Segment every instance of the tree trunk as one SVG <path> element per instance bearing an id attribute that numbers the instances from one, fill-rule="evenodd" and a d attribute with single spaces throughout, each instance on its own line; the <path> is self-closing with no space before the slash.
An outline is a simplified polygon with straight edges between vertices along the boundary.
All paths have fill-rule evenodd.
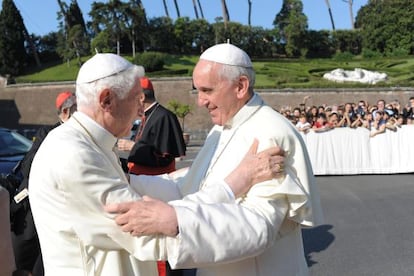
<path id="1" fill-rule="evenodd" d="M 168 8 L 166 2 L 166 0 L 163 0 L 164 9 L 166 14 L 166 17 L 171 17 L 169 15 Z"/>
<path id="2" fill-rule="evenodd" d="M 201 18 L 204 19 L 204 16 L 202 8 L 200 1 L 201 0 L 197 0 L 199 9 L 200 10 Z"/>
<path id="3" fill-rule="evenodd" d="M 199 20 L 199 17 L 197 9 L 196 0 L 192 0 L 195 14 L 197 20 L 198 18 Z"/>
<path id="4" fill-rule="evenodd" d="M 352 11 L 353 0 L 348 0 L 349 5 L 349 9 L 351 22 L 351 28 L 354 29 L 354 25 L 355 25 L 354 21 L 353 10 Z"/>
<path id="5" fill-rule="evenodd" d="M 226 0 L 221 0 L 222 10 L 224 25 L 226 31 L 227 29 L 228 22 L 230 19 L 229 12 L 226 4 Z"/>
<path id="6" fill-rule="evenodd" d="M 177 18 L 181 17 L 180 14 L 179 8 L 177 0 L 174 0 L 174 4 L 176 9 L 177 14 Z"/>
<path id="7" fill-rule="evenodd" d="M 25 38 L 29 45 L 31 52 L 32 52 L 36 62 L 37 67 L 41 67 L 41 63 L 40 60 L 36 47 L 33 42 L 32 38 L 28 33 L 26 27 L 24 30 L 24 34 Z"/>
<path id="8" fill-rule="evenodd" d="M 68 40 L 68 36 L 70 29 L 72 26 L 69 25 L 68 16 L 63 4 L 60 0 L 57 0 L 64 18 L 66 29 L 65 27 L 66 37 Z M 75 50 L 77 58 L 78 58 L 78 62 L 79 66 L 81 66 L 81 62 L 79 49 L 75 40 L 74 42 L 73 40 L 72 44 Z"/>
<path id="9" fill-rule="evenodd" d="M 252 4 L 251 0 L 248 0 L 248 26 L 251 26 L 251 14 Z"/>
<path id="10" fill-rule="evenodd" d="M 330 18 L 332 26 L 332 28 L 335 32 L 335 27 L 332 13 L 329 0 L 325 0 L 325 1 L 327 5 Z"/>

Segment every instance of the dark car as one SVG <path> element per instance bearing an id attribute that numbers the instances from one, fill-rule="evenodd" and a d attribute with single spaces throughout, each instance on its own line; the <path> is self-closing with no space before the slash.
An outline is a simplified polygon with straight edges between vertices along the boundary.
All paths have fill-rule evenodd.
<path id="1" fill-rule="evenodd" d="M 12 130 L 4 128 L 0 128 L 0 174 L 5 175 L 10 174 L 18 163 L 25 155 L 30 149 L 32 145 L 32 141 L 31 141 L 22 135 Z"/>

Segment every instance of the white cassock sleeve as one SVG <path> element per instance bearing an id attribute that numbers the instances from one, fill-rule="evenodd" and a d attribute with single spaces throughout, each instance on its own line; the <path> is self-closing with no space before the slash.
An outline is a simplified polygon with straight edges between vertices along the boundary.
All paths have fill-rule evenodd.
<path id="1" fill-rule="evenodd" d="M 169 202 L 175 207 L 179 225 L 179 234 L 176 239 L 167 238 L 167 253 L 169 262 L 172 268 L 201 267 L 213 264 L 232 262 L 257 255 L 262 252 L 276 240 L 279 230 L 288 210 L 288 204 L 284 195 L 280 194 L 269 195 L 266 190 L 272 189 L 276 180 L 264 182 L 255 186 L 239 204 L 231 201 L 220 203 L 208 201 L 199 202 L 203 195 L 198 193 L 187 196 L 184 200 Z M 208 188 L 203 191 L 209 193 Z"/>

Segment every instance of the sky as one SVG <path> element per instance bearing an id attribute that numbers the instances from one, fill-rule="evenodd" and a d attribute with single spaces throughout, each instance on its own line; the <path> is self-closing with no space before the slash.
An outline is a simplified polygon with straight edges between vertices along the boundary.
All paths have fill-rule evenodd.
<path id="1" fill-rule="evenodd" d="M 59 9 L 57 0 L 14 0 L 15 5 L 19 10 L 23 18 L 25 25 L 29 32 L 38 35 L 44 35 L 58 30 L 57 13 Z M 251 26 L 260 26 L 267 29 L 273 28 L 272 23 L 275 17 L 280 11 L 283 0 L 251 0 L 252 4 Z M 327 5 L 326 0 L 302 0 L 305 14 L 308 18 L 308 27 L 312 30 L 332 30 L 332 26 Z M 335 29 L 351 29 L 351 21 L 348 1 L 353 1 L 353 17 L 355 18 L 359 9 L 368 3 L 368 0 L 329 0 L 332 14 L 333 14 Z M 248 0 L 226 0 L 230 16 L 230 20 L 247 25 L 248 15 Z M 208 22 L 214 23 L 216 17 L 222 16 L 221 9 L 221 0 L 200 0 L 203 11 L 204 17 Z M 142 0 L 148 18 L 165 16 L 165 12 L 162 0 Z M 192 19 L 196 19 L 192 0 L 177 0 L 180 10 L 181 16 L 187 16 Z M 89 13 L 93 0 L 78 0 L 78 4 L 83 14 L 85 21 L 89 21 L 88 13 Z M 176 12 L 173 0 L 167 0 L 169 15 L 174 19 L 178 18 Z M 69 4 L 71 0 L 61 0 Z M 109 2 L 101 0 L 100 2 Z"/>

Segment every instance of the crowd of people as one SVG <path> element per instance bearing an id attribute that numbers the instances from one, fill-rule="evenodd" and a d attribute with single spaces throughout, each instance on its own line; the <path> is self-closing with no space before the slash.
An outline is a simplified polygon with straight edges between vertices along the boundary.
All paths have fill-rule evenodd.
<path id="1" fill-rule="evenodd" d="M 339 127 L 348 127 L 352 128 L 363 127 L 370 130 L 370 136 L 373 137 L 386 131 L 386 130 L 397 131 L 400 126 L 407 124 L 414 124 L 414 96 L 409 98 L 409 103 L 403 107 L 397 99 L 387 103 L 384 99 L 380 99 L 374 104 L 369 104 L 366 100 L 361 100 L 356 103 L 349 102 L 349 103 L 335 105 L 307 106 L 306 103 L 310 96 L 305 96 L 303 102 L 300 106 L 292 108 L 286 107 L 281 108 L 280 113 L 289 119 L 296 127 L 299 131 L 306 134 L 310 131 L 321 132 L 327 131 Z"/>

